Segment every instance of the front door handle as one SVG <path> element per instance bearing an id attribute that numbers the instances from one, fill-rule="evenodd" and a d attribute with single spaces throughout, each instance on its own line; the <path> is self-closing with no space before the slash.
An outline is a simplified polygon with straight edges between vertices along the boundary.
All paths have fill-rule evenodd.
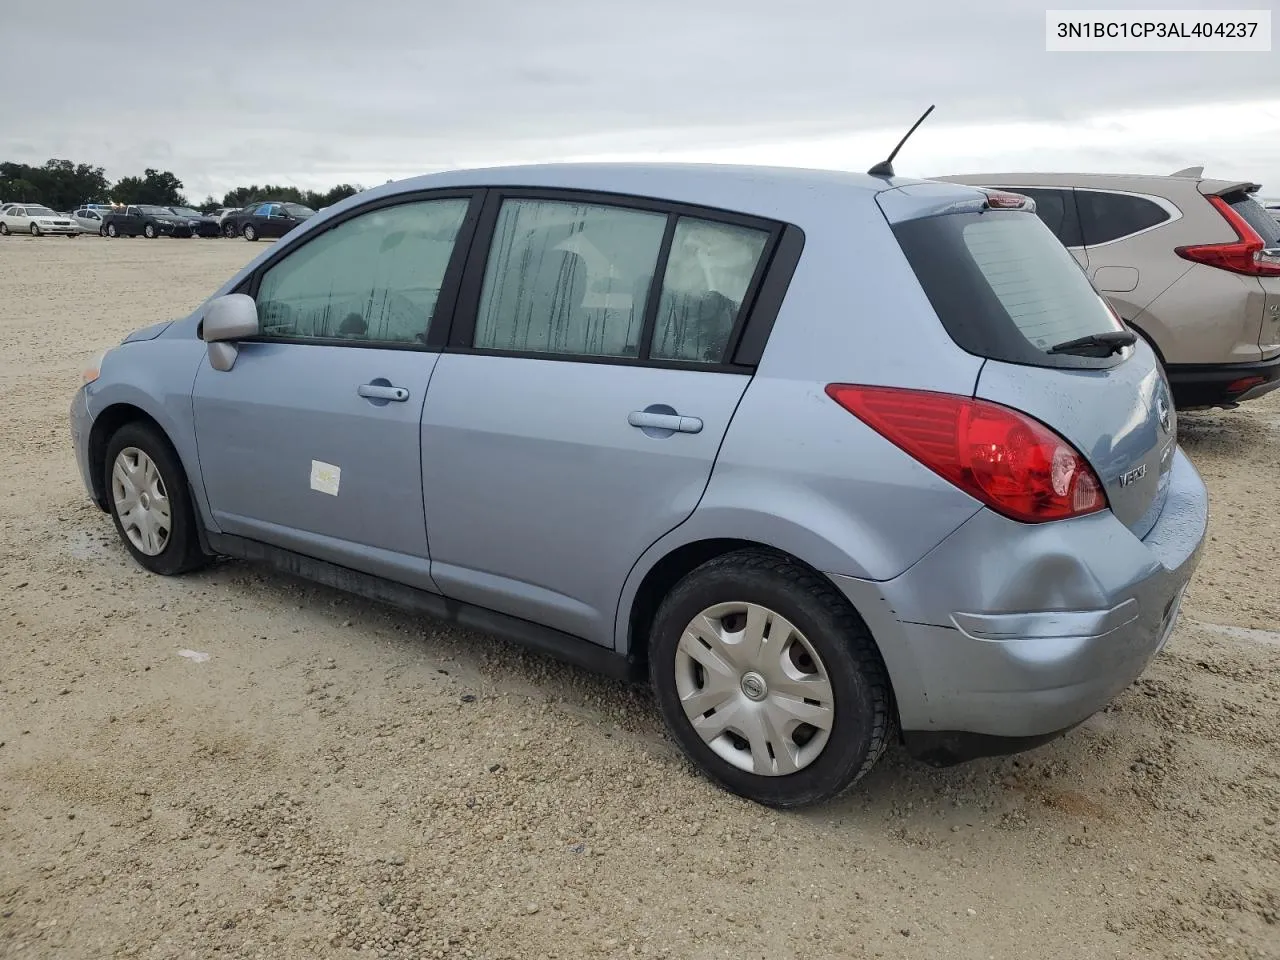
<path id="1" fill-rule="evenodd" d="M 379 377 L 379 380 L 368 384 L 363 384 L 358 387 L 357 391 L 360 396 L 373 401 L 392 402 L 406 402 L 409 397 L 409 391 L 404 388 L 395 386 Z"/>
<path id="2" fill-rule="evenodd" d="M 678 432 L 695 434 L 700 432 L 704 426 L 702 420 L 696 417 L 682 416 L 675 413 L 658 412 L 650 409 L 639 411 L 634 411 L 629 414 L 628 421 L 631 426 L 646 430 Z"/>

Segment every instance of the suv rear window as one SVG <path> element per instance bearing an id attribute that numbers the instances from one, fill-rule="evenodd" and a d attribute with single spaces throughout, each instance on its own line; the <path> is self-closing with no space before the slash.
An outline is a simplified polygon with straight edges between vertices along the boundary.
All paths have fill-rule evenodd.
<path id="1" fill-rule="evenodd" d="M 1048 352 L 1054 347 L 1079 338 L 1118 330 L 1117 322 L 1069 252 L 1037 216 L 1025 212 L 988 210 L 980 213 L 947 214 L 896 223 L 892 229 L 929 300 L 954 342 L 971 354 L 1002 361 L 1045 366 L 1099 366 L 1098 359 Z"/>
<path id="2" fill-rule="evenodd" d="M 1268 248 L 1280 247 L 1280 224 L 1265 207 L 1249 194 L 1239 193 L 1229 195 L 1223 198 L 1258 234 Z"/>

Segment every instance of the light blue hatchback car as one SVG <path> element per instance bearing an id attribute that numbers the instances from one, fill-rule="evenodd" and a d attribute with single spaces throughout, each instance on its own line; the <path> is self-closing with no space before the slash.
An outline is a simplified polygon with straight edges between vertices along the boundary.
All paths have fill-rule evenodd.
<path id="1" fill-rule="evenodd" d="M 1023 196 L 885 176 L 752 168 L 617 164 L 540 166 L 444 173 L 386 185 L 334 205 L 266 251 L 187 318 L 140 329 L 95 362 L 70 409 L 75 449 L 86 486 L 143 568 L 164 575 L 189 572 L 219 555 L 265 562 L 297 575 L 496 633 L 618 677 L 650 680 L 669 730 L 698 768 L 728 789 L 771 806 L 795 806 L 827 799 L 863 776 L 893 739 L 936 764 L 1035 746 L 1083 721 L 1136 679 L 1170 634 L 1206 530 L 1206 488 L 1179 447 L 1167 383 L 1151 350 L 1116 319 Z"/>

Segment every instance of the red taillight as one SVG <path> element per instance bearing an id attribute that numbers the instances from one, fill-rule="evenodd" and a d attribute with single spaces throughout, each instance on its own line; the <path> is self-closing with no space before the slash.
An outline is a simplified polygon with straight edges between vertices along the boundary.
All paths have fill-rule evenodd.
<path id="1" fill-rule="evenodd" d="M 1208 200 L 1222 215 L 1236 232 L 1238 240 L 1234 242 L 1192 245 L 1175 248 L 1175 253 L 1185 259 L 1234 272 L 1255 276 L 1280 276 L 1280 258 L 1264 254 L 1265 244 L 1253 227 L 1224 200 L 1217 196 L 1209 196 Z"/>
<path id="2" fill-rule="evenodd" d="M 1241 378 L 1228 384 L 1224 392 L 1230 395 L 1240 394 L 1254 387 L 1266 382 L 1265 376 L 1248 376 L 1250 377 Z"/>
<path id="3" fill-rule="evenodd" d="M 1041 423 L 1007 407 L 962 396 L 894 388 L 831 384 L 825 390 L 833 400 L 921 463 L 999 513 L 1019 521 L 1031 523 L 1063 519 L 1102 510 L 1108 505 L 1096 473 L 1072 446 Z"/>

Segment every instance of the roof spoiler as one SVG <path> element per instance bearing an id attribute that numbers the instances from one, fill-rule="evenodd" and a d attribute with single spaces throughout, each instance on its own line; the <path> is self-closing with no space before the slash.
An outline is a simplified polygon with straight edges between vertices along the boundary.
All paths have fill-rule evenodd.
<path id="1" fill-rule="evenodd" d="M 1203 177 L 1204 165 L 1183 168 L 1169 175 L 1172 177 L 1189 178 L 1199 179 Z"/>
<path id="2" fill-rule="evenodd" d="M 1202 180 L 1198 185 L 1199 192 L 1206 196 L 1223 196 L 1234 193 L 1243 192 L 1249 194 L 1256 194 L 1261 188 L 1260 184 L 1244 181 Z"/>

